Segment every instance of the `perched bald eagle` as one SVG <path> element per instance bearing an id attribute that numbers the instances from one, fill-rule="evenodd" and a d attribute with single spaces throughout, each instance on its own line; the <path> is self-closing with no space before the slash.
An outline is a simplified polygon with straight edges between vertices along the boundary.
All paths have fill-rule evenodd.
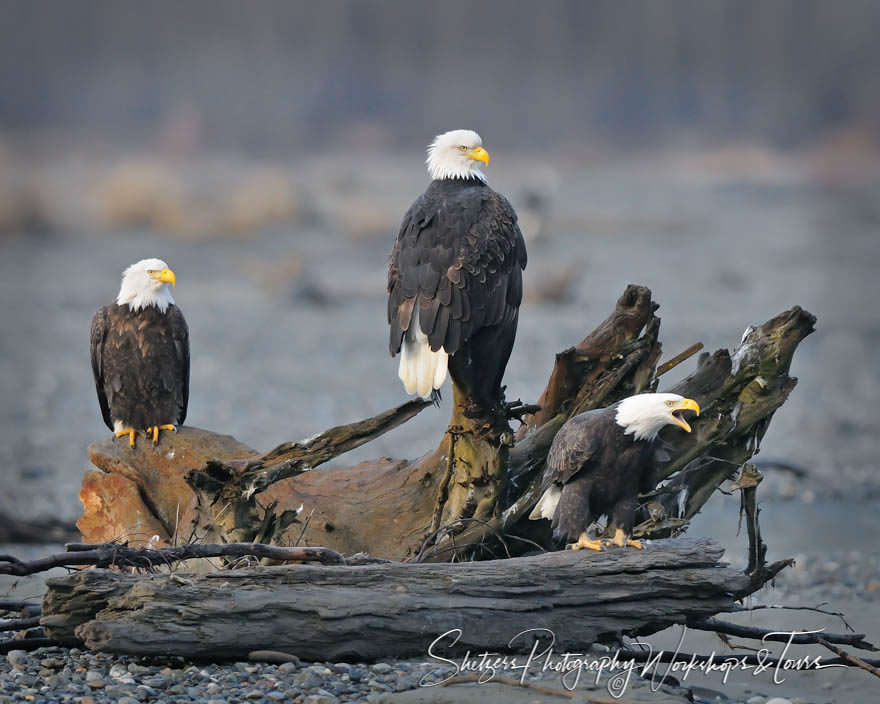
<path id="1" fill-rule="evenodd" d="M 588 539 L 587 528 L 605 514 L 615 532 L 612 544 L 642 548 L 640 541 L 631 540 L 638 495 L 654 488 L 654 457 L 656 437 L 664 426 L 673 425 L 690 432 L 691 428 L 681 415 L 689 409 L 699 414 L 699 405 L 693 400 L 671 393 L 650 393 L 632 396 L 605 408 L 586 412 L 569 419 L 558 432 L 550 448 L 542 484 L 543 495 L 529 516 L 532 520 L 551 519 L 555 540 L 573 543 L 572 548 L 603 550 L 601 541 Z"/>
<path id="2" fill-rule="evenodd" d="M 176 282 L 175 274 L 160 259 L 145 259 L 130 266 L 123 273 L 121 287 L 115 303 L 99 309 L 93 319 L 91 329 L 91 361 L 99 403 L 104 421 L 117 438 L 128 434 L 130 446 L 135 446 L 135 433 L 145 433 L 156 444 L 160 430 L 173 430 L 185 420 L 188 402 L 190 361 L 188 329 L 184 316 L 175 304 L 168 287 Z"/>
<path id="3" fill-rule="evenodd" d="M 427 166 L 432 182 L 406 213 L 390 256 L 387 291 L 391 355 L 400 352 L 399 375 L 407 392 L 437 399 L 448 370 L 454 381 L 473 403 L 488 409 L 502 400 L 501 382 L 514 342 L 522 293 L 522 272 L 528 259 L 514 209 L 504 197 L 490 188 L 479 166 L 490 162 L 477 132 L 458 130 L 437 136 L 427 151 Z"/>

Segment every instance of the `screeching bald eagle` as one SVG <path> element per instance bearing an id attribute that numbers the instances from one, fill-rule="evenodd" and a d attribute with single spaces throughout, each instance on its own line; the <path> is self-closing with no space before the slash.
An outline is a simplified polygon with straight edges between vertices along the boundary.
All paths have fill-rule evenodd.
<path id="1" fill-rule="evenodd" d="M 681 415 L 687 410 L 701 412 L 696 401 L 671 393 L 649 393 L 629 397 L 606 408 L 589 411 L 569 419 L 558 432 L 550 448 L 542 483 L 543 495 L 528 518 L 534 520 L 551 519 L 555 540 L 573 543 L 572 549 L 603 550 L 601 541 L 588 539 L 587 530 L 591 523 L 606 515 L 615 533 L 611 542 L 618 546 L 643 547 L 639 541 L 631 540 L 638 495 L 654 488 L 654 454 L 657 435 L 665 425 L 675 425 L 690 433 L 691 428 Z"/>
<path id="2" fill-rule="evenodd" d="M 391 356 L 400 352 L 399 375 L 407 392 L 436 399 L 448 370 L 456 384 L 473 402 L 487 409 L 501 401 L 501 380 L 514 343 L 522 294 L 522 271 L 526 265 L 526 250 L 515 212 L 507 200 L 488 186 L 479 164 L 489 165 L 489 156 L 476 132 L 460 129 L 437 136 L 427 151 L 427 166 L 432 182 L 406 213 L 390 256 L 387 290 Z"/>
<path id="3" fill-rule="evenodd" d="M 190 361 L 188 329 L 184 316 L 175 304 L 168 287 L 176 282 L 175 274 L 160 259 L 145 259 L 130 266 L 123 273 L 121 287 L 115 303 L 99 309 L 93 319 L 91 329 L 91 361 L 98 398 L 104 421 L 117 438 L 128 434 L 130 446 L 135 446 L 135 433 L 144 433 L 157 444 L 160 430 L 173 430 L 185 420 L 188 402 Z"/>

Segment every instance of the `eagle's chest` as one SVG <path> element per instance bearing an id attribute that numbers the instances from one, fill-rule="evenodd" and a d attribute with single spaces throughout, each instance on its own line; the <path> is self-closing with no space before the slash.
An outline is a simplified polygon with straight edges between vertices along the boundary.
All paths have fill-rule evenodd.
<path id="1" fill-rule="evenodd" d="M 645 442 L 630 442 L 622 446 L 609 447 L 606 452 L 603 464 L 605 468 L 603 479 L 594 485 L 594 498 L 603 503 L 614 503 L 625 497 L 637 495 L 645 476 L 652 471 L 652 444 Z"/>
<path id="2" fill-rule="evenodd" d="M 173 340 L 166 334 L 167 317 L 155 308 L 151 307 L 134 313 L 128 312 L 119 315 L 112 322 L 107 342 L 116 352 L 107 361 L 112 365 L 114 361 L 122 362 L 129 367 L 167 354 L 173 346 Z"/>

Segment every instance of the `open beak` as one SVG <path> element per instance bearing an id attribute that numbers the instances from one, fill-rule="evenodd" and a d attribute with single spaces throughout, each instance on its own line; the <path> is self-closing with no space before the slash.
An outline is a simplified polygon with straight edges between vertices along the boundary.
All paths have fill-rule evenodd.
<path id="1" fill-rule="evenodd" d="M 167 268 L 165 268 L 155 275 L 155 279 L 164 283 L 170 283 L 174 287 L 176 283 L 176 279 L 175 275 L 173 271 Z"/>
<path id="2" fill-rule="evenodd" d="M 489 165 L 490 159 L 488 152 L 481 146 L 474 148 L 471 152 L 466 153 L 466 156 L 475 160 L 483 162 L 487 166 Z"/>
<path id="3" fill-rule="evenodd" d="M 673 409 L 671 414 L 674 422 L 684 430 L 689 433 L 691 432 L 691 426 L 686 422 L 682 416 L 683 412 L 688 410 L 693 411 L 699 416 L 700 410 L 698 403 L 690 398 L 685 398 Z"/>

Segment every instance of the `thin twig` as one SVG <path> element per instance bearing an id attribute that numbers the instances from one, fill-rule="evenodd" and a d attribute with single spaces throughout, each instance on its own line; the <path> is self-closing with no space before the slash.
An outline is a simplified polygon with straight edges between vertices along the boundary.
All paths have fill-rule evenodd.
<path id="1" fill-rule="evenodd" d="M 15 631 L 24 630 L 38 626 L 40 623 L 40 616 L 32 616 L 34 617 L 16 619 L 0 620 L 0 632 Z"/>
<path id="2" fill-rule="evenodd" d="M 828 649 L 840 656 L 844 660 L 872 674 L 877 677 L 880 677 L 880 669 L 878 669 L 879 661 L 867 661 L 850 654 L 834 645 L 826 639 L 819 637 L 818 642 Z"/>
<path id="3" fill-rule="evenodd" d="M 23 576 L 45 571 L 57 567 L 93 565 L 99 567 L 119 566 L 152 569 L 158 564 L 168 564 L 184 560 L 200 558 L 253 556 L 264 557 L 280 561 L 316 561 L 325 564 L 345 564 L 345 558 L 340 554 L 325 547 L 289 547 L 275 546 L 258 543 L 237 543 L 196 545 L 192 544 L 158 549 L 135 548 L 110 543 L 93 546 L 93 550 L 79 550 L 52 555 L 25 563 L 9 555 L 0 555 L 0 560 L 10 564 L 0 565 L 0 574 Z"/>
<path id="4" fill-rule="evenodd" d="M 292 547 L 297 547 L 300 541 L 303 537 L 306 531 L 312 517 L 314 513 L 314 509 L 313 507 L 309 514 L 306 518 L 304 522 L 301 530 Z"/>
<path id="5" fill-rule="evenodd" d="M 0 641 L 0 654 L 5 654 L 13 650 L 33 651 L 40 648 L 64 646 L 66 643 L 62 641 L 50 638 L 42 637 L 36 637 L 32 638 L 25 638 L 11 639 Z"/>
<path id="6" fill-rule="evenodd" d="M 845 615 L 841 612 L 828 611 L 820 607 L 827 605 L 827 602 L 822 602 L 814 607 L 806 606 L 774 605 L 767 604 L 763 605 L 755 605 L 748 607 L 739 607 L 731 612 L 736 613 L 747 612 L 770 609 L 791 610 L 797 610 L 810 611 L 839 618 L 847 630 L 854 633 L 855 629 L 847 622 Z"/>
<path id="7" fill-rule="evenodd" d="M 700 663 L 719 660 L 719 656 L 715 654 L 705 655 L 693 653 L 662 651 L 658 654 L 651 651 L 624 649 L 620 649 L 617 654 L 620 661 L 631 660 L 641 662 L 657 659 L 658 662 L 666 663 L 675 662 Z M 731 656 L 746 665 L 774 667 L 784 661 L 780 658 L 776 658 L 745 654 Z M 822 666 L 853 663 L 843 657 L 820 661 Z M 880 666 L 880 660 L 862 660 L 862 662 L 874 667 Z M 804 666 L 804 671 L 816 669 L 815 664 L 807 662 Z"/>
<path id="8" fill-rule="evenodd" d="M 754 639 L 763 641 L 788 642 L 795 644 L 816 644 L 824 640 L 833 643 L 849 645 L 874 652 L 879 651 L 874 645 L 864 640 L 866 634 L 842 634 L 830 633 L 814 634 L 808 633 L 798 634 L 780 633 L 775 630 L 741 625 L 712 618 L 708 618 L 693 622 L 689 622 L 688 626 L 698 630 L 707 631 L 738 637 Z"/>
<path id="9" fill-rule="evenodd" d="M 658 365 L 657 369 L 655 373 L 655 378 L 661 376 L 685 361 L 704 348 L 703 342 L 697 342 L 692 345 L 682 352 L 665 362 Z"/>
<path id="10" fill-rule="evenodd" d="M 0 601 L 0 611 L 9 611 L 20 612 L 26 609 L 30 610 L 31 613 L 38 613 L 40 609 L 40 604 L 35 602 L 23 601 Z"/>

